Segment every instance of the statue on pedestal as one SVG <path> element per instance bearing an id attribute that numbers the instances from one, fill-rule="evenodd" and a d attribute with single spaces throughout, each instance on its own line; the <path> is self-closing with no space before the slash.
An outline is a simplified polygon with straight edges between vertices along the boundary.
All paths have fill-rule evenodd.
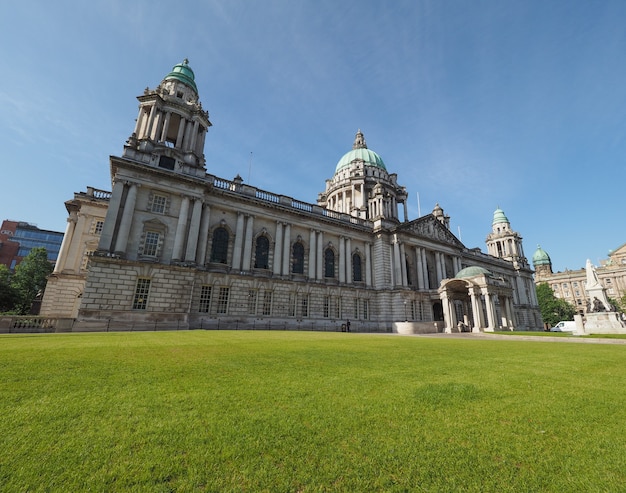
<path id="1" fill-rule="evenodd" d="M 626 329 L 626 325 L 622 323 L 616 310 L 610 303 L 606 294 L 606 290 L 599 280 L 595 269 L 590 260 L 587 260 L 586 267 L 586 283 L 585 287 L 589 300 L 587 306 L 586 319 L 584 325 L 584 331 L 589 334 L 598 333 L 625 333 Z"/>

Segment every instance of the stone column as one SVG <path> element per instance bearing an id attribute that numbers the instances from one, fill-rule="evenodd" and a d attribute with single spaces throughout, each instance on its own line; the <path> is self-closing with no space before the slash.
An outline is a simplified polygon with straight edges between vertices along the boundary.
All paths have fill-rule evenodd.
<path id="1" fill-rule="evenodd" d="M 242 266 L 242 270 L 249 271 L 251 267 L 253 234 L 253 228 L 254 216 L 248 215 L 246 223 L 246 231 L 244 240 L 243 253 Z"/>
<path id="2" fill-rule="evenodd" d="M 127 244 L 135 208 L 138 184 L 131 183 L 130 186 L 123 209 L 123 213 L 118 232 L 115 247 L 116 254 L 121 254 L 125 252 Z"/>
<path id="3" fill-rule="evenodd" d="M 408 211 L 406 198 L 403 202 L 404 216 L 404 222 L 407 222 L 408 220 Z"/>
<path id="4" fill-rule="evenodd" d="M 415 252 L 417 272 L 417 276 L 418 290 L 425 290 L 424 279 L 424 270 L 422 262 L 421 247 L 415 247 Z"/>
<path id="5" fill-rule="evenodd" d="M 241 261 L 243 241 L 244 227 L 244 217 L 243 213 L 239 212 L 237 214 L 237 222 L 236 226 L 232 265 L 234 270 L 241 270 Z"/>
<path id="6" fill-rule="evenodd" d="M 493 332 L 496 326 L 495 321 L 496 316 L 495 313 L 495 308 L 493 300 L 493 295 L 486 290 L 484 290 L 483 293 L 485 300 L 485 305 L 487 314 L 488 322 L 486 329 L 486 331 Z"/>
<path id="7" fill-rule="evenodd" d="M 143 127 L 145 120 L 145 114 L 144 107 L 140 106 L 139 110 L 138 119 L 137 117 L 135 128 L 133 133 L 138 137 L 141 135 L 141 131 Z"/>
<path id="8" fill-rule="evenodd" d="M 372 286 L 372 270 L 371 247 L 371 243 L 367 242 L 365 246 L 365 274 L 366 286 Z"/>
<path id="9" fill-rule="evenodd" d="M 54 268 L 53 272 L 56 273 L 61 272 L 64 268 L 67 260 L 67 256 L 73 237 L 76 225 L 77 219 L 77 215 L 76 211 L 72 211 L 67 219 L 67 223 L 61 246 L 59 252 Z"/>
<path id="10" fill-rule="evenodd" d="M 163 127 L 159 141 L 160 140 L 161 142 L 165 142 L 167 138 L 167 134 L 169 129 L 169 125 L 171 116 L 171 112 L 169 111 L 165 113 L 165 119 Z"/>
<path id="11" fill-rule="evenodd" d="M 152 132 L 152 130 L 154 123 L 156 110 L 156 106 L 157 105 L 153 104 L 150 109 L 150 113 L 148 119 L 146 131 L 144 137 L 149 138 Z"/>
<path id="12" fill-rule="evenodd" d="M 352 282 L 352 258 L 351 239 L 347 237 L 345 241 L 346 267 L 346 283 L 351 284 Z"/>
<path id="13" fill-rule="evenodd" d="M 99 241 L 98 250 L 103 251 L 110 252 L 112 248 L 112 241 L 123 194 L 125 184 L 121 181 L 116 181 L 114 184 L 105 220 Z"/>
<path id="14" fill-rule="evenodd" d="M 441 267 L 441 253 L 439 252 L 435 252 L 436 275 L 437 277 L 437 287 L 439 286 L 443 278 L 443 275 Z"/>
<path id="15" fill-rule="evenodd" d="M 189 231 L 185 256 L 185 261 L 190 262 L 195 262 L 199 234 L 202 209 L 202 203 L 201 199 L 197 198 L 194 201 Z"/>
<path id="16" fill-rule="evenodd" d="M 283 241 L 282 243 L 283 226 L 281 222 L 277 220 L 276 224 L 275 237 L 274 253 L 273 266 L 273 275 L 281 275 L 282 259 L 282 253 Z"/>
<path id="17" fill-rule="evenodd" d="M 394 238 L 393 245 L 393 266 L 394 266 L 393 270 L 394 280 L 393 285 L 397 286 L 401 285 L 402 281 L 402 274 L 400 262 L 400 252 L 399 243 L 397 239 L 398 238 Z"/>
<path id="18" fill-rule="evenodd" d="M 339 282 L 344 284 L 345 280 L 345 271 L 346 267 L 345 262 L 345 239 L 342 235 L 339 239 Z"/>
<path id="19" fill-rule="evenodd" d="M 446 333 L 451 333 L 452 331 L 451 329 L 453 325 L 453 320 L 451 319 L 450 302 L 448 298 L 447 292 L 442 292 L 440 297 L 442 305 L 442 309 L 444 318 L 444 322 L 445 326 L 444 331 Z"/>
<path id="20" fill-rule="evenodd" d="M 317 279 L 322 281 L 324 272 L 323 270 L 325 262 L 324 254 L 323 249 L 323 232 L 318 230 L 317 247 L 317 254 L 316 256 L 318 260 L 317 263 Z"/>
<path id="21" fill-rule="evenodd" d="M 473 318 L 473 325 L 472 332 L 480 332 L 484 325 L 482 305 L 482 301 L 480 297 L 480 291 L 476 288 L 470 286 L 469 291 L 471 302 Z"/>
<path id="22" fill-rule="evenodd" d="M 204 265 L 206 262 L 206 254 L 208 239 L 208 232 L 210 224 L 210 207 L 208 204 L 204 204 L 202 215 L 202 218 L 198 243 L 197 253 L 195 261 L 199 265 Z"/>
<path id="23" fill-rule="evenodd" d="M 405 250 L 404 243 L 400 243 L 400 264 L 402 279 L 402 286 L 407 287 L 408 285 L 407 267 L 406 258 L 406 254 Z"/>
<path id="24" fill-rule="evenodd" d="M 283 250 L 282 275 L 290 275 L 291 245 L 291 226 L 288 222 L 284 227 L 283 244 Z"/>
<path id="25" fill-rule="evenodd" d="M 183 248 L 188 217 L 189 209 L 189 197 L 183 195 L 181 202 L 180 210 L 174 242 L 172 260 L 179 261 L 183 259 Z"/>
<path id="26" fill-rule="evenodd" d="M 159 128 L 163 119 L 163 113 L 159 110 L 157 109 L 154 119 L 154 122 L 152 126 L 151 131 L 149 136 L 151 140 L 155 141 L 159 141 L 158 140 L 160 136 Z"/>
<path id="27" fill-rule="evenodd" d="M 196 142 L 198 133 L 199 121 L 197 120 L 195 121 L 194 121 L 191 138 L 190 145 L 189 147 L 191 151 L 195 150 Z"/>
<path id="28" fill-rule="evenodd" d="M 200 134 L 195 150 L 198 155 L 201 156 L 203 155 L 204 147 L 205 142 L 206 132 L 203 127 L 200 133 Z"/>
<path id="29" fill-rule="evenodd" d="M 179 122 L 179 126 L 176 140 L 175 147 L 179 149 L 182 148 L 183 141 L 184 137 L 184 132 L 186 125 L 186 121 L 181 114 Z"/>
<path id="30" fill-rule="evenodd" d="M 316 234 L 315 230 L 311 229 L 309 239 L 309 254 L 308 275 L 309 279 L 314 279 L 316 276 Z"/>

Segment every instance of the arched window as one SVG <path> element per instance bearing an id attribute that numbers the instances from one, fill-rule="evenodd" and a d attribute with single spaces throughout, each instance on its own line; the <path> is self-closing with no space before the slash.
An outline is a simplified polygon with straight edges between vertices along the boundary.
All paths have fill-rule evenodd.
<path id="1" fill-rule="evenodd" d="M 227 264 L 227 260 L 229 237 L 229 233 L 224 227 L 219 227 L 213 231 L 212 247 L 210 261 L 211 262 Z"/>
<path id="2" fill-rule="evenodd" d="M 255 263 L 254 267 L 261 269 L 268 269 L 269 247 L 269 240 L 264 236 L 259 236 L 256 241 L 255 258 Z"/>
<path id="3" fill-rule="evenodd" d="M 292 250 L 292 273 L 297 274 L 304 274 L 304 246 L 299 241 L 293 245 Z"/>
<path id="4" fill-rule="evenodd" d="M 362 282 L 362 270 L 361 257 L 358 253 L 354 253 L 352 257 L 352 278 L 354 282 Z"/>
<path id="5" fill-rule="evenodd" d="M 411 286 L 413 285 L 411 271 L 411 267 L 408 258 L 405 258 L 405 262 L 407 277 L 407 283 L 410 287 Z"/>
<path id="6" fill-rule="evenodd" d="M 327 248 L 324 255 L 325 265 L 325 277 L 330 278 L 335 277 L 335 256 L 333 251 L 331 248 Z"/>

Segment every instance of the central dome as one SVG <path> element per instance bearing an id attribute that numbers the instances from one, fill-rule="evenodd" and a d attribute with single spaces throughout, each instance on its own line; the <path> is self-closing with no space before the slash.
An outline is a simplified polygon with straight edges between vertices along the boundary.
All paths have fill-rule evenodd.
<path id="1" fill-rule="evenodd" d="M 372 166 L 380 168 L 386 171 L 385 165 L 381 157 L 375 152 L 367 148 L 364 137 L 360 130 L 359 130 L 356 135 L 352 150 L 348 152 L 341 158 L 337 164 L 335 172 L 336 173 L 342 169 L 349 166 L 353 161 L 363 161 L 365 166 Z"/>

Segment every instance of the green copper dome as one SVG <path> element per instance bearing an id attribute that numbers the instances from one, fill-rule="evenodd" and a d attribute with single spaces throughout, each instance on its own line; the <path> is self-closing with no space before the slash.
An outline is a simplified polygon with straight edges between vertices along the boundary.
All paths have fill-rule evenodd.
<path id="1" fill-rule="evenodd" d="M 184 59 L 182 63 L 175 65 L 172 70 L 163 80 L 175 79 L 180 81 L 194 89 L 197 94 L 197 88 L 194 80 L 195 78 L 193 70 L 189 67 L 188 63 L 188 59 Z"/>
<path id="2" fill-rule="evenodd" d="M 486 269 L 478 266 L 470 266 L 463 269 L 456 274 L 454 278 L 460 279 L 471 278 L 483 275 L 488 275 L 492 274 Z"/>
<path id="3" fill-rule="evenodd" d="M 508 219 L 505 215 L 503 210 L 498 207 L 494 212 L 493 220 L 492 225 L 494 225 L 500 223 L 509 223 Z"/>
<path id="4" fill-rule="evenodd" d="M 538 245 L 537 249 L 533 255 L 532 260 L 534 266 L 541 265 L 551 265 L 551 260 L 547 252 L 546 252 Z"/>
<path id="5" fill-rule="evenodd" d="M 386 171 L 385 165 L 381 157 L 375 152 L 367 148 L 364 137 L 360 130 L 359 130 L 356 135 L 352 150 L 347 153 L 341 158 L 337 164 L 335 172 L 336 173 L 342 169 L 349 166 L 353 161 L 358 160 L 363 161 L 365 166 L 371 166 L 378 167 Z"/>

